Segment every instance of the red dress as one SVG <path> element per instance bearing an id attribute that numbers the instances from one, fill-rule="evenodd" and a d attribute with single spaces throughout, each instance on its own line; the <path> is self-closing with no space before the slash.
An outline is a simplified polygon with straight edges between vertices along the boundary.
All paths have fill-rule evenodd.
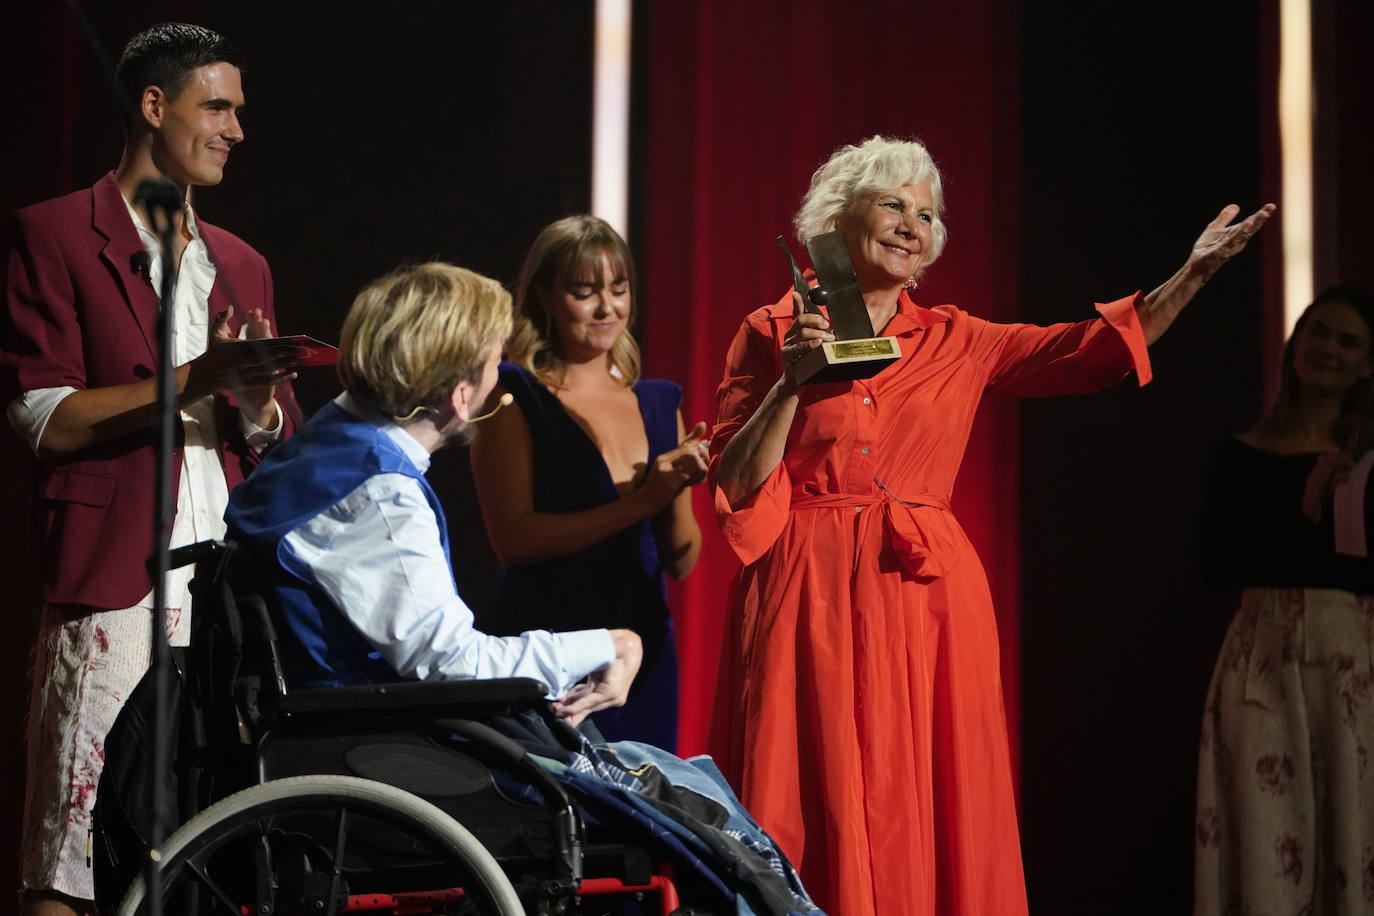
<path id="1" fill-rule="evenodd" d="M 985 390 L 1032 396 L 1097 390 L 1118 381 L 1134 368 L 1142 384 L 1149 380 L 1149 361 L 1131 297 L 1098 307 L 1100 319 L 1045 327 L 989 323 L 952 306 L 919 308 L 904 295 L 884 333 L 898 338 L 903 358 L 870 380 L 804 386 L 782 461 L 747 503 L 733 510 L 717 486 L 714 499 L 724 535 L 743 563 L 732 585 L 711 749 L 750 811 L 798 865 L 807 889 L 829 916 L 920 914 L 1010 916 L 1027 912 L 992 605 L 984 569 L 948 505 L 978 403 Z M 793 319 L 790 295 L 747 317 L 730 348 L 711 447 L 715 459 L 782 373 L 780 344 Z"/>

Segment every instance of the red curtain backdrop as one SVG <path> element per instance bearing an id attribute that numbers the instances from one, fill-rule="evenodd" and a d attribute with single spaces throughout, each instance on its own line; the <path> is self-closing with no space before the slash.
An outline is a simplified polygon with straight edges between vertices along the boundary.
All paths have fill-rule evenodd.
<path id="1" fill-rule="evenodd" d="M 942 167 L 950 239 L 945 253 L 924 280 L 916 298 L 924 305 L 954 303 L 990 320 L 1016 320 L 1018 109 L 1016 5 L 996 0 L 941 4 L 891 0 L 842 5 L 816 0 L 737 0 L 681 4 L 641 3 L 636 6 L 635 134 L 638 169 L 634 185 L 636 250 L 641 263 L 647 374 L 675 379 L 684 387 L 684 420 L 715 420 L 714 396 L 727 346 L 746 313 L 777 298 L 790 282 L 774 238 L 781 232 L 801 255 L 789 226 L 814 169 L 837 147 L 878 133 L 923 139 Z M 1015 403 L 991 399 L 983 405 L 956 489 L 954 507 L 986 564 L 1001 622 L 1003 671 L 1014 750 L 1018 734 L 1018 427 Z M 725 595 L 736 561 L 719 536 L 707 491 L 699 487 L 695 503 L 707 539 L 697 569 L 673 594 L 683 665 L 682 754 L 705 748 Z"/>

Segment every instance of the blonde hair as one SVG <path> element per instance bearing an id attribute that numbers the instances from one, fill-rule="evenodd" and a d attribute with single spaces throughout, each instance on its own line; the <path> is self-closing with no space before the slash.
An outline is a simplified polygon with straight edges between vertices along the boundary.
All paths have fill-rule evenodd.
<path id="1" fill-rule="evenodd" d="M 922 271 L 938 258 L 947 240 L 947 229 L 942 219 L 943 195 L 940 173 L 927 148 L 917 140 L 897 140 L 876 134 L 859 144 L 843 146 L 813 173 L 809 188 L 793 221 L 797 236 L 803 244 L 810 237 L 836 229 L 840 218 L 860 201 L 886 191 L 924 181 L 929 183 L 934 206 L 931 253 L 922 265 Z"/>
<path id="2" fill-rule="evenodd" d="M 559 387 L 565 362 L 562 347 L 543 302 L 543 297 L 600 275 L 603 256 L 609 260 L 612 274 L 626 277 L 630 292 L 631 322 L 634 318 L 636 277 L 633 259 L 623 238 L 605 221 L 587 214 L 579 214 L 556 221 L 543 229 L 533 243 L 522 266 L 514 293 L 515 327 L 507 344 L 506 359 L 521 365 L 550 387 Z M 639 380 L 641 369 L 640 350 L 628 323 L 607 354 L 619 381 L 627 387 Z"/>
<path id="3" fill-rule="evenodd" d="M 414 416 L 419 408 L 436 408 L 445 403 L 459 382 L 475 383 L 480 377 L 491 349 L 511 332 L 511 297 L 498 282 L 465 269 L 437 261 L 398 269 L 368 284 L 356 297 L 343 325 L 338 373 L 345 389 L 398 419 Z"/>

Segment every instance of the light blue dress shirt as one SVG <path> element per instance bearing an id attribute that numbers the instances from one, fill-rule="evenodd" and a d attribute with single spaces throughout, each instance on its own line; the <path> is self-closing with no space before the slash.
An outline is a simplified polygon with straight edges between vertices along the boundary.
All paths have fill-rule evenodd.
<path id="1" fill-rule="evenodd" d="M 438 530 L 438 521 L 416 479 L 390 472 L 371 477 L 333 507 L 294 529 L 284 538 L 279 557 L 290 572 L 316 585 L 401 676 L 423 679 L 529 677 L 545 684 L 550 698 L 562 697 L 588 674 L 612 664 L 615 657 L 613 638 L 605 628 L 558 633 L 538 629 L 511 637 L 495 637 L 475 630 L 473 613 L 458 594 Z M 335 402 L 349 412 L 377 423 L 423 474 L 430 465 L 430 453 L 402 428 L 343 393 Z"/>

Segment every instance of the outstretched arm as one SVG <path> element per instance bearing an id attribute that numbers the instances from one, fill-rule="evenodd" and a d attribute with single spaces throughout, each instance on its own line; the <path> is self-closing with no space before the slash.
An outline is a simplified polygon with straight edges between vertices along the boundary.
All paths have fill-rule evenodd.
<path id="1" fill-rule="evenodd" d="M 1137 312 L 1146 343 L 1151 345 L 1160 338 L 1195 295 L 1225 262 L 1244 249 L 1251 238 L 1276 210 L 1275 204 L 1267 204 L 1239 223 L 1232 223 L 1241 210 L 1236 204 L 1225 206 L 1215 219 L 1208 224 L 1196 241 L 1186 262 L 1176 273 L 1144 298 Z"/>

